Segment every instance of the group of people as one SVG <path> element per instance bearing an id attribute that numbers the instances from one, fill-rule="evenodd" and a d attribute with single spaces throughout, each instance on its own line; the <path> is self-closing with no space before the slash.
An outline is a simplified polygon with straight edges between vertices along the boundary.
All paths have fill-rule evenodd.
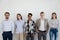
<path id="1" fill-rule="evenodd" d="M 59 20 L 57 19 L 57 15 L 54 11 L 52 14 L 51 20 L 47 21 L 49 20 L 44 17 L 45 15 L 45 13 L 44 12 L 40 12 L 40 18 L 36 20 L 36 22 L 32 19 L 32 15 L 33 17 L 32 13 L 28 13 L 28 18 L 26 22 L 23 20 L 22 15 L 18 13 L 17 15 L 17 19 L 14 23 L 13 21 L 9 19 L 10 13 L 9 12 L 5 12 L 4 16 L 5 14 L 5 20 L 2 21 L 2 27 L 3 33 L 2 34 L 3 40 L 13 40 L 13 34 L 16 33 L 16 36 L 17 40 L 30 40 L 34 40 L 34 34 L 35 36 L 37 32 L 38 36 L 38 40 L 43 40 L 41 39 L 46 40 L 47 34 L 49 30 L 49 32 L 50 40 L 52 40 L 53 39 L 53 35 L 54 36 L 54 40 L 57 40 L 57 36 L 59 24 Z M 24 39 L 24 38 L 25 38 L 26 39 Z"/>

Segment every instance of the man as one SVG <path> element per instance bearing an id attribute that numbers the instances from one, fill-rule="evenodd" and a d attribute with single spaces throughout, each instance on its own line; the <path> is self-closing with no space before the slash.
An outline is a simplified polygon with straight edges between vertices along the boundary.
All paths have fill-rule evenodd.
<path id="1" fill-rule="evenodd" d="M 46 40 L 46 36 L 49 28 L 48 20 L 44 18 L 44 12 L 41 12 L 40 14 L 41 18 L 39 18 L 36 22 L 38 35 L 38 40 L 42 40 L 40 39 L 43 38 L 43 40 Z"/>
<path id="2" fill-rule="evenodd" d="M 30 12 L 28 15 L 28 19 L 26 23 L 26 32 L 27 36 L 26 34 L 26 40 L 31 40 L 29 39 L 34 40 L 34 35 L 36 27 L 35 23 L 32 19 L 32 14 Z"/>
<path id="3" fill-rule="evenodd" d="M 9 19 L 10 13 L 9 12 L 5 12 L 4 16 L 5 14 L 5 19 L 2 23 L 2 27 L 3 33 L 2 32 L 3 40 L 12 40 L 12 38 L 14 31 L 14 23 Z"/>

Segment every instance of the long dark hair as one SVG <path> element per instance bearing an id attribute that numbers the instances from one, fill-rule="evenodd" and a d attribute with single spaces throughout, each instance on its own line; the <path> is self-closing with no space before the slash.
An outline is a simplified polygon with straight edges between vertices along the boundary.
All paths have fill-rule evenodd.
<path id="1" fill-rule="evenodd" d="M 53 19 L 53 14 L 55 14 L 55 16 L 56 14 L 55 19 L 57 19 L 57 14 L 54 12 L 53 11 L 51 19 Z"/>
<path id="2" fill-rule="evenodd" d="M 22 19 L 22 15 L 18 13 L 17 16 L 17 20 L 19 20 L 18 15 L 21 16 L 21 21 Z"/>

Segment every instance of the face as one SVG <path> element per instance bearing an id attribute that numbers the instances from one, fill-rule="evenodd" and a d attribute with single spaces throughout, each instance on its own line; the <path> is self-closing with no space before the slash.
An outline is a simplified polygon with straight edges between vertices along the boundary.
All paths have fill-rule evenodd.
<path id="1" fill-rule="evenodd" d="M 56 16 L 57 15 L 53 14 L 52 17 L 55 18 Z"/>
<path id="2" fill-rule="evenodd" d="M 44 16 L 44 12 L 43 14 L 40 14 L 41 18 L 45 17 Z"/>
<path id="3" fill-rule="evenodd" d="M 31 19 L 33 17 L 30 15 L 29 14 L 28 19 Z"/>
<path id="4" fill-rule="evenodd" d="M 5 14 L 5 19 L 9 19 L 10 14 Z"/>
<path id="5" fill-rule="evenodd" d="M 21 19 L 21 16 L 19 15 L 16 16 L 18 17 L 16 18 Z"/>

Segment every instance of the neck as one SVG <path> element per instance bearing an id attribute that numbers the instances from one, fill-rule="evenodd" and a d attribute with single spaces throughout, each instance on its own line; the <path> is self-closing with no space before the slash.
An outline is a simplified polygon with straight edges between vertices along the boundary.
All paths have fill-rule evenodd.
<path id="1" fill-rule="evenodd" d="M 19 20 L 21 20 L 20 18 Z"/>
<path id="2" fill-rule="evenodd" d="M 55 18 L 52 20 L 57 20 Z"/>
<path id="3" fill-rule="evenodd" d="M 28 19 L 30 21 L 33 19 Z"/>
<path id="4" fill-rule="evenodd" d="M 54 20 L 56 20 L 55 16 L 53 19 Z"/>
<path id="5" fill-rule="evenodd" d="M 10 19 L 6 19 L 4 20 L 8 20 Z"/>
<path id="6" fill-rule="evenodd" d="M 41 19 L 44 19 L 44 17 L 41 17 Z"/>

